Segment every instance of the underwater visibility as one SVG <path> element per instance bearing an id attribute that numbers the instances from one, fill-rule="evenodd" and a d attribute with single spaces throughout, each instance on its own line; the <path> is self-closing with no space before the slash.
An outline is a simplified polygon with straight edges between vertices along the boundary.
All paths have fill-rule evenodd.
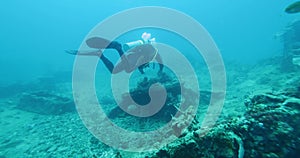
<path id="1" fill-rule="evenodd" d="M 300 1 L 252 1 L 248 0 L 231 2 L 226 1 L 192 0 L 187 2 L 122 0 L 100 1 L 73 1 L 63 0 L 58 2 L 50 1 L 20 1 L 12 0 L 0 2 L 0 11 L 3 22 L 0 31 L 1 48 L 0 61 L 1 68 L 0 89 L 0 158 L 47 157 L 118 158 L 295 158 L 300 156 Z"/>

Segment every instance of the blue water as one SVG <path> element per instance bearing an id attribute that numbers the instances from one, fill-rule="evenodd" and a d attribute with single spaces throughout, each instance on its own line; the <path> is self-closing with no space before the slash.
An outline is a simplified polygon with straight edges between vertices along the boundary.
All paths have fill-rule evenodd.
<path id="1" fill-rule="evenodd" d="M 284 26 L 298 15 L 288 15 L 283 12 L 284 9 L 292 0 L 276 2 L 270 0 L 266 1 L 253 1 L 249 0 L 243 1 L 217 1 L 205 0 L 199 1 L 195 0 L 187 2 L 161 1 L 156 0 L 146 1 L 128 1 L 130 0 L 119 1 L 115 0 L 111 1 L 77 1 L 65 0 L 57 2 L 49 1 L 36 1 L 32 0 L 24 1 L 12 0 L 12 1 L 0 1 L 0 14 L 2 23 L 0 31 L 1 51 L 0 57 L 1 77 L 0 82 L 2 83 L 23 81 L 60 70 L 65 71 L 72 70 L 73 58 L 63 52 L 66 49 L 77 49 L 88 32 L 101 21 L 118 12 L 135 7 L 146 6 L 160 6 L 172 8 L 188 14 L 199 22 L 207 29 L 214 39 L 222 53 L 223 58 L 248 63 L 254 63 L 258 60 L 279 54 L 280 48 L 279 40 L 274 39 L 274 35 L 282 30 Z"/>
<path id="2" fill-rule="evenodd" d="M 98 141 L 85 127 L 76 111 L 73 99 L 87 99 L 87 105 L 92 105 L 99 101 L 105 111 L 117 125 L 130 130 L 136 125 L 136 131 L 150 131 L 164 126 L 166 122 L 172 120 L 174 114 L 179 111 L 177 107 L 180 101 L 185 100 L 190 104 L 197 99 L 184 98 L 178 91 L 179 87 L 171 69 L 165 68 L 166 76 L 156 79 L 158 65 L 153 69 L 147 69 L 145 75 L 140 75 L 139 71 L 134 71 L 130 79 L 129 86 L 137 92 L 141 89 L 150 87 L 146 82 L 151 80 L 163 82 L 172 92 L 168 94 L 165 110 L 150 118 L 130 117 L 117 107 L 116 101 L 112 96 L 111 75 L 102 62 L 98 63 L 95 75 L 95 86 L 96 94 L 85 93 L 84 97 L 72 96 L 72 78 L 75 56 L 65 53 L 69 49 L 75 50 L 79 49 L 87 35 L 101 22 L 122 11 L 138 7 L 153 6 L 170 8 L 186 14 L 202 25 L 209 33 L 219 49 L 225 65 L 227 84 L 227 93 L 223 110 L 220 117 L 222 121 L 234 118 L 232 122 L 241 119 L 245 119 L 243 114 L 247 112 L 255 116 L 255 110 L 262 110 L 262 115 L 267 114 L 260 120 L 252 119 L 244 124 L 240 123 L 235 132 L 215 138 L 222 140 L 229 137 L 228 146 L 224 148 L 236 155 L 241 146 L 239 142 L 244 141 L 246 157 L 252 157 L 256 152 L 262 155 L 273 154 L 263 150 L 269 147 L 250 149 L 255 145 L 251 144 L 253 134 L 254 143 L 258 143 L 263 138 L 259 135 L 265 131 L 274 132 L 266 127 L 274 129 L 276 125 L 269 121 L 273 119 L 268 112 L 276 114 L 275 119 L 282 118 L 289 121 L 283 123 L 282 127 L 288 126 L 298 132 L 300 128 L 295 125 L 297 124 L 284 117 L 295 116 L 299 117 L 300 112 L 296 109 L 294 113 L 288 113 L 291 109 L 299 105 L 299 91 L 300 87 L 299 68 L 290 63 L 294 69 L 285 72 L 278 69 L 285 63 L 280 60 L 283 53 L 283 43 L 280 37 L 288 24 L 300 17 L 300 13 L 296 14 L 288 14 L 283 11 L 293 0 L 280 1 L 268 0 L 261 1 L 245 0 L 241 1 L 233 0 L 191 0 L 187 1 L 155 0 L 112 0 L 108 1 L 92 0 L 85 1 L 81 0 L 40 1 L 36 0 L 2 0 L 0 4 L 0 112 L 0 129 L 6 129 L 0 132 L 0 158 L 14 157 L 15 152 L 17 157 L 35 156 L 46 157 L 76 156 L 81 157 L 110 157 L 118 155 L 118 151 Z M 156 28 L 140 28 L 124 33 L 116 38 L 117 42 L 124 43 L 140 39 L 141 34 L 146 31 L 152 34 L 156 41 L 173 47 L 180 51 L 188 60 L 195 70 L 201 93 L 197 114 L 198 120 L 202 120 L 210 95 L 222 93 L 216 90 L 212 94 L 211 75 L 203 58 L 192 44 L 178 34 L 170 31 Z M 291 141 L 299 136 L 293 133 L 287 138 L 279 136 L 277 140 L 270 140 L 266 134 L 264 140 L 277 145 L 285 140 L 289 141 L 287 147 L 273 152 L 279 155 L 285 155 L 284 151 L 292 151 L 296 153 L 298 148 L 289 146 L 296 144 Z M 103 54 L 116 63 L 120 56 L 113 50 L 105 50 Z M 151 99 L 145 93 L 134 93 L 137 100 L 144 103 Z M 256 107 L 258 102 L 251 96 L 257 93 L 263 93 L 256 98 L 265 106 L 269 106 L 270 110 Z M 279 106 L 286 101 L 288 110 L 276 111 Z M 244 104 L 247 100 L 248 105 L 256 108 L 252 112 Z M 94 95 L 98 97 L 96 101 L 88 100 Z M 88 73 L 83 72 L 82 78 L 84 82 Z M 129 153 L 123 152 L 123 157 L 131 157 Z M 120 21 L 120 25 L 127 25 L 126 21 Z M 249 127 L 249 136 L 244 130 Z M 198 129 L 197 123 L 191 128 Z M 184 81 L 187 86 L 189 78 Z M 174 60 L 177 65 L 183 64 Z M 189 77 L 193 75 L 181 73 Z M 147 101 L 141 97 L 146 95 Z M 300 50 L 289 49 L 296 52 Z M 215 153 L 211 154 L 217 157 Z"/>

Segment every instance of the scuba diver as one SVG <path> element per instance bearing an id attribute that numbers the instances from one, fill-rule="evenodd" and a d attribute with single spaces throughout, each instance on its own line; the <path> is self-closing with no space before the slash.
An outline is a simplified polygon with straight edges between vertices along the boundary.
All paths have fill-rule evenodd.
<path id="1" fill-rule="evenodd" d="M 95 51 L 86 52 L 82 52 L 75 50 L 67 50 L 66 52 L 73 55 L 97 56 L 98 56 L 104 64 L 111 73 L 114 74 L 118 73 L 122 71 L 129 73 L 137 69 L 143 74 L 146 67 L 149 67 L 149 63 L 156 59 L 159 64 L 159 69 L 158 74 L 162 73 L 163 67 L 163 63 L 161 57 L 158 53 L 158 51 L 153 45 L 155 38 L 151 38 L 151 34 L 144 32 L 142 35 L 142 40 L 135 41 L 127 43 L 122 46 L 119 42 L 114 41 L 110 41 L 106 39 L 99 37 L 93 37 L 86 40 L 86 44 L 91 48 L 98 49 Z M 102 49 L 114 49 L 118 52 L 121 59 L 114 67 L 113 63 L 109 59 L 104 56 Z M 123 48 L 126 52 L 124 54 Z"/>

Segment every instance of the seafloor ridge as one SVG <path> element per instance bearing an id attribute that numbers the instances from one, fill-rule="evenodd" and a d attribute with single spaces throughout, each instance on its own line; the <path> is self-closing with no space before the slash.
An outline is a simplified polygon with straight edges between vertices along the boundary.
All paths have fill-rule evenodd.
<path id="1" fill-rule="evenodd" d="M 216 126 L 203 137 L 199 137 L 199 122 L 196 117 L 191 125 L 185 130 L 180 138 L 164 147 L 155 151 L 144 153 L 133 153 L 114 150 L 102 143 L 89 133 L 82 123 L 75 109 L 71 92 L 71 83 L 62 78 L 66 76 L 58 76 L 43 78 L 31 83 L 2 87 L 0 109 L 1 125 L 1 138 L 0 153 L 1 157 L 28 157 L 32 156 L 43 157 L 65 157 L 77 155 L 85 157 L 170 157 L 292 157 L 299 154 L 300 139 L 300 79 L 299 70 L 283 72 L 279 63 L 280 58 L 273 58 L 261 62 L 254 66 L 244 66 L 237 64 L 227 64 L 228 86 L 226 100 L 222 113 Z M 154 129 L 158 127 L 154 125 L 159 119 L 163 123 L 169 120 L 176 108 L 168 104 L 165 112 L 153 117 L 153 122 L 146 120 L 137 120 L 121 112 L 114 106 L 108 106 L 107 111 L 114 122 L 125 125 L 123 128 L 141 128 L 136 130 Z M 169 88 L 173 89 L 172 95 L 177 95 L 177 82 L 170 79 Z M 113 100 L 106 96 L 99 99 L 108 104 L 112 104 Z M 202 100 L 207 100 L 209 94 L 204 91 Z M 134 127 L 127 123 L 139 121 Z M 205 108 L 205 102 L 198 108 Z M 177 100 L 168 100 L 169 104 Z"/>

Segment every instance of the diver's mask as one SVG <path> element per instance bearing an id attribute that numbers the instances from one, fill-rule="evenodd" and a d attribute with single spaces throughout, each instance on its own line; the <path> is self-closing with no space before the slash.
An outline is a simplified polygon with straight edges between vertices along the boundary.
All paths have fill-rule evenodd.
<path id="1" fill-rule="evenodd" d="M 126 51 L 130 49 L 139 45 L 146 44 L 150 44 L 148 43 L 153 44 L 155 42 L 155 38 L 151 38 L 151 34 L 146 32 L 144 32 L 141 37 L 142 39 L 143 40 L 139 40 L 130 42 L 124 44 L 123 47 L 124 51 Z"/>

